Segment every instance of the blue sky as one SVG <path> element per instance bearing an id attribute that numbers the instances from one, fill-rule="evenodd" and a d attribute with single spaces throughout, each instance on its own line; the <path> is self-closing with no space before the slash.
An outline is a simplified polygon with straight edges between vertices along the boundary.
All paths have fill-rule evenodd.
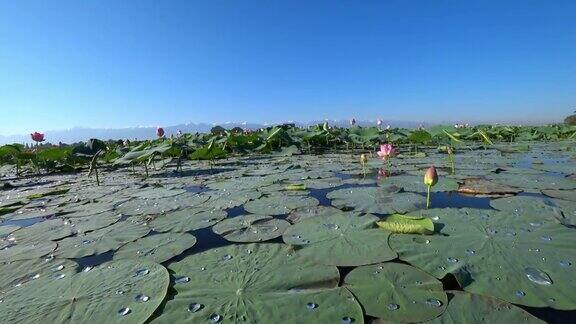
<path id="1" fill-rule="evenodd" d="M 389 119 L 423 121 L 461 120 L 559 120 L 574 110 L 576 103 L 576 1 L 427 1 L 336 1 L 289 0 L 283 1 L 217 0 L 195 1 L 118 0 L 80 1 L 0 1 L 0 134 L 26 133 L 32 130 L 62 129 L 76 126 L 95 127 L 151 126 L 195 122 L 249 121 L 254 122 L 308 121 L 328 118 Z"/>

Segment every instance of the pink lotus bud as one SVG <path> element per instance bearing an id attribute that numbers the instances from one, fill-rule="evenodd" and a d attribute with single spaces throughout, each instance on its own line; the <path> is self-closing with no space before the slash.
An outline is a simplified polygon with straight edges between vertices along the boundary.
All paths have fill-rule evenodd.
<path id="1" fill-rule="evenodd" d="M 164 137 L 165 133 L 163 128 L 162 127 L 158 127 L 156 131 L 157 136 L 160 138 Z"/>
<path id="2" fill-rule="evenodd" d="M 435 185 L 438 181 L 438 177 L 437 172 L 434 166 L 430 166 L 427 170 L 424 176 L 424 184 L 430 187 Z"/>
<path id="3" fill-rule="evenodd" d="M 391 156 L 395 154 L 395 148 L 390 144 L 382 144 L 380 145 L 380 149 L 381 150 L 377 151 L 378 156 L 384 159 L 387 159 L 391 157 Z"/>
<path id="4" fill-rule="evenodd" d="M 37 142 L 43 142 L 44 140 L 44 133 L 36 132 L 30 134 L 33 141 Z"/>
<path id="5" fill-rule="evenodd" d="M 377 179 L 380 180 L 386 178 L 390 176 L 390 173 L 384 169 L 382 169 L 382 168 L 378 170 Z"/>

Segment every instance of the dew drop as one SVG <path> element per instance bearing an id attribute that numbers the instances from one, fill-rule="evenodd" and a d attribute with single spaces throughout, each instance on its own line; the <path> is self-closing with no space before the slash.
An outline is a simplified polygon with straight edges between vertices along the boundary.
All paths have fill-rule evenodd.
<path id="1" fill-rule="evenodd" d="M 64 269 L 64 265 L 60 265 L 51 269 L 53 272 L 60 271 Z"/>
<path id="2" fill-rule="evenodd" d="M 527 294 L 523 291 L 519 290 L 517 291 L 516 291 L 515 295 L 520 298 L 524 297 Z"/>
<path id="3" fill-rule="evenodd" d="M 336 230 L 340 227 L 336 224 L 330 223 L 326 224 L 323 224 L 324 228 L 328 229 L 329 230 Z"/>
<path id="4" fill-rule="evenodd" d="M 232 259 L 233 257 L 229 254 L 227 254 L 223 256 L 223 260 L 227 261 Z"/>
<path id="5" fill-rule="evenodd" d="M 65 276 L 65 274 L 60 274 L 56 275 L 53 277 L 55 280 L 59 280 L 64 278 Z"/>
<path id="6" fill-rule="evenodd" d="M 317 308 L 318 306 L 319 305 L 312 302 L 310 302 L 306 304 L 306 308 L 309 310 L 313 310 Z"/>
<path id="7" fill-rule="evenodd" d="M 120 295 L 124 294 L 124 291 L 121 289 L 117 289 L 115 293 L 118 295 Z"/>
<path id="8" fill-rule="evenodd" d="M 458 259 L 450 257 L 448 257 L 447 260 L 447 262 L 452 263 L 457 263 L 458 261 Z"/>
<path id="9" fill-rule="evenodd" d="M 81 271 L 84 272 L 90 272 L 88 271 L 92 270 L 93 267 L 89 266 L 87 266 Z"/>
<path id="10" fill-rule="evenodd" d="M 473 250 L 469 249 L 468 248 L 465 252 L 466 255 L 470 256 L 475 255 L 476 252 Z"/>
<path id="11" fill-rule="evenodd" d="M 391 303 L 387 305 L 387 309 L 391 311 L 393 311 L 399 309 L 399 305 L 394 303 Z"/>
<path id="12" fill-rule="evenodd" d="M 143 294 L 140 294 L 136 296 L 135 299 L 138 302 L 147 302 L 150 298 L 147 296 Z"/>
<path id="13" fill-rule="evenodd" d="M 550 236 L 546 235 L 542 236 L 541 235 L 541 239 L 545 241 L 551 241 L 552 239 Z"/>
<path id="14" fill-rule="evenodd" d="M 342 320 L 342 324 L 350 324 L 354 322 L 354 319 L 350 317 L 346 316 L 347 317 L 343 317 Z"/>
<path id="15" fill-rule="evenodd" d="M 569 261 L 565 260 L 561 260 L 559 263 L 561 267 L 569 267 L 573 264 Z"/>
<path id="16" fill-rule="evenodd" d="M 136 271 L 134 277 L 143 276 L 148 274 L 149 272 L 149 270 L 147 269 L 140 269 Z"/>
<path id="17" fill-rule="evenodd" d="M 122 307 L 124 308 L 119 309 L 118 314 L 120 316 L 124 316 L 128 315 L 131 311 L 130 308 L 126 307 Z"/>
<path id="18" fill-rule="evenodd" d="M 524 269 L 525 274 L 528 279 L 533 282 L 540 285 L 551 285 L 552 281 L 548 275 L 544 272 L 540 270 L 535 268 L 528 267 Z"/>
<path id="19" fill-rule="evenodd" d="M 177 277 L 175 280 L 175 284 L 181 284 L 186 283 L 190 281 L 190 278 L 185 276 L 180 276 L 182 277 Z"/>
<path id="20" fill-rule="evenodd" d="M 427 299 L 425 303 L 429 306 L 432 307 L 438 308 L 438 307 L 442 306 L 442 302 L 441 301 L 437 299 L 430 298 L 428 299 Z"/>
<path id="21" fill-rule="evenodd" d="M 210 315 L 209 318 L 208 318 L 211 323 L 217 323 L 221 320 L 221 316 L 217 314 L 214 313 Z"/>
<path id="22" fill-rule="evenodd" d="M 203 307 L 203 305 L 199 303 L 192 303 L 188 305 L 188 311 L 194 313 L 202 309 Z"/>

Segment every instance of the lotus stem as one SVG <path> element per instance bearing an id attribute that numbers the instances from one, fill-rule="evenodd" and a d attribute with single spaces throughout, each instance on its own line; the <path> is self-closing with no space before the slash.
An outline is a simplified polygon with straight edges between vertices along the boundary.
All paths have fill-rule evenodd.
<path id="1" fill-rule="evenodd" d="M 146 177 L 148 177 L 149 176 L 148 167 L 146 162 L 144 162 Z"/>
<path id="2" fill-rule="evenodd" d="M 427 186 L 427 195 L 426 204 L 426 208 L 429 209 L 430 203 L 430 194 L 431 186 Z"/>

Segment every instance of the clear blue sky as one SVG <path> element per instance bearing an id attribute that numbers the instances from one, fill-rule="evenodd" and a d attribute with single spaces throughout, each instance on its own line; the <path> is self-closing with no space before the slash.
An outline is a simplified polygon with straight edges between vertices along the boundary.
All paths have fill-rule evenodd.
<path id="1" fill-rule="evenodd" d="M 269 1 L 230 0 L 182 1 L 137 0 L 54 1 L 0 0 L 0 135 L 80 126 L 93 127 L 116 127 L 142 125 L 171 125 L 185 122 L 266 121 L 333 119 L 348 118 L 353 115 L 360 119 L 384 118 L 421 121 L 460 120 L 561 119 L 576 108 L 576 1 L 401 0 L 397 1 L 303 0 Z"/>

